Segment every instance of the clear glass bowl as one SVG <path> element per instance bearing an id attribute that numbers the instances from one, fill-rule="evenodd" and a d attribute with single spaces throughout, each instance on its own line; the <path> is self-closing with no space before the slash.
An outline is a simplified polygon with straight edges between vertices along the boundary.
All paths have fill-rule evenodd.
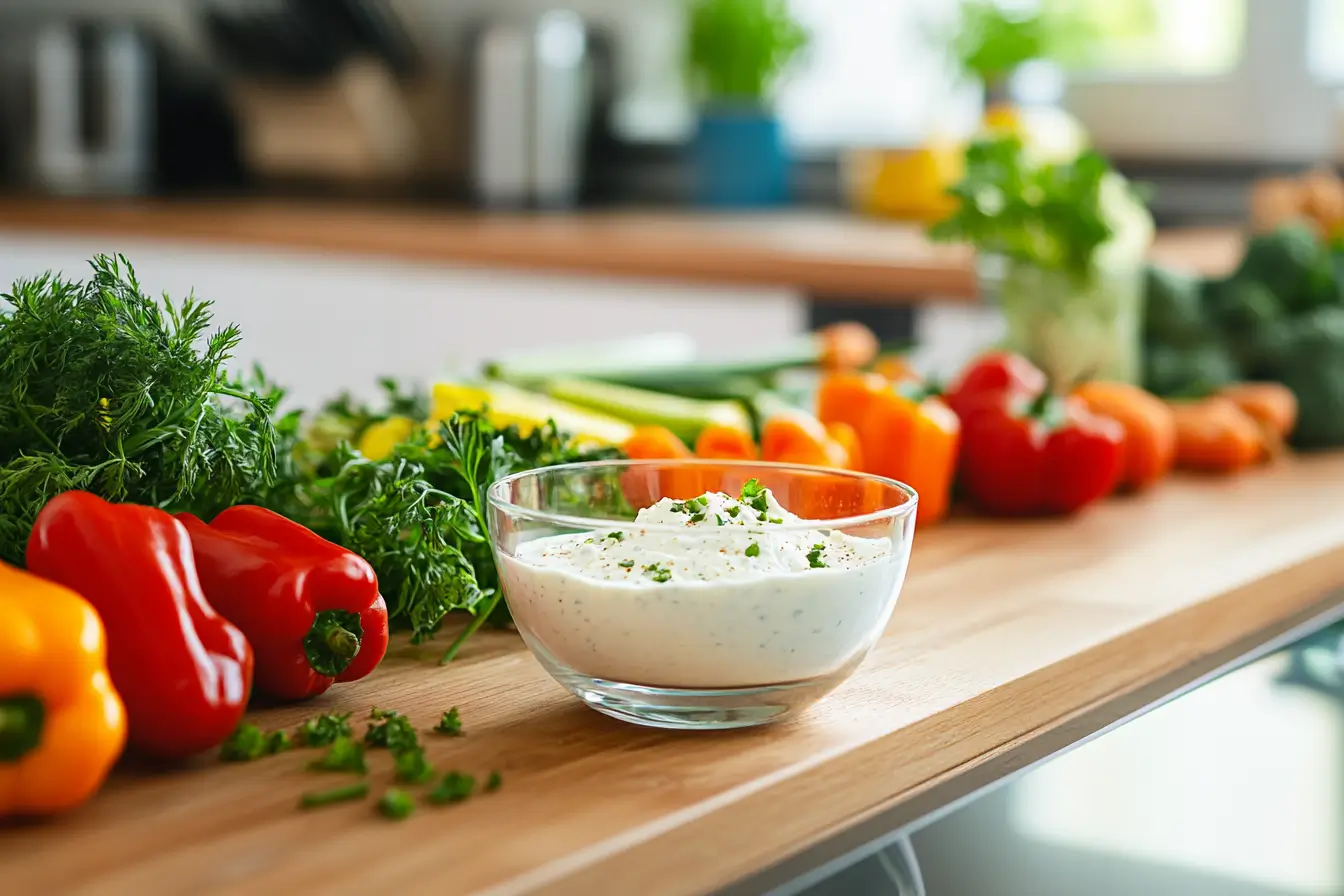
<path id="1" fill-rule="evenodd" d="M 556 680 L 597 711 L 638 724 L 668 728 L 733 728 L 780 720 L 811 704 L 843 681 L 862 661 L 887 624 L 905 576 L 915 524 L 916 493 L 907 485 L 878 476 L 792 465 L 701 460 L 582 462 L 529 471 L 498 480 L 488 490 L 489 526 L 504 593 L 519 631 L 539 661 Z M 673 564 L 681 571 L 694 557 L 713 567 L 727 539 L 772 539 L 776 546 L 816 529 L 867 559 L 862 565 L 803 568 L 730 578 L 692 570 L 661 581 L 657 569 Z M 805 522 L 723 527 L 637 524 L 636 513 L 665 497 L 681 501 L 715 490 L 736 497 L 751 478 L 772 491 L 780 504 Z M 597 539 L 630 539 L 627 549 L 644 551 L 650 537 L 662 542 L 633 566 L 582 575 L 573 568 L 538 564 L 534 540 L 578 533 Z"/>

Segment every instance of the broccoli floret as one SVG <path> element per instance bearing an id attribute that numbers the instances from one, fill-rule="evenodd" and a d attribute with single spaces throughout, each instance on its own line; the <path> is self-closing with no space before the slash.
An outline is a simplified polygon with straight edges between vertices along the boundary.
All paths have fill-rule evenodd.
<path id="1" fill-rule="evenodd" d="M 1205 322 L 1201 307 L 1201 287 L 1197 278 L 1181 273 L 1150 265 L 1146 273 L 1146 303 L 1144 320 L 1145 336 L 1151 343 L 1165 345 L 1195 345 L 1205 337 Z"/>
<path id="2" fill-rule="evenodd" d="M 1291 441 L 1298 447 L 1308 449 L 1344 446 L 1344 307 L 1321 308 L 1295 319 L 1279 336 L 1278 354 L 1274 358 L 1273 375 L 1294 391 L 1299 403 L 1299 420 Z"/>
<path id="3" fill-rule="evenodd" d="M 1239 370 L 1227 347 L 1219 342 L 1207 342 L 1200 345 L 1189 347 L 1158 345 L 1149 346 L 1145 354 L 1144 384 L 1147 389 L 1160 396 L 1194 395 L 1205 394 L 1237 380 L 1239 376 Z"/>
<path id="4" fill-rule="evenodd" d="M 1259 283 L 1266 287 L 1290 313 L 1304 311 L 1335 300 L 1333 261 L 1313 229 L 1303 224 L 1291 224 L 1253 237 L 1248 241 L 1245 254 L 1237 271 L 1229 280 Z"/>

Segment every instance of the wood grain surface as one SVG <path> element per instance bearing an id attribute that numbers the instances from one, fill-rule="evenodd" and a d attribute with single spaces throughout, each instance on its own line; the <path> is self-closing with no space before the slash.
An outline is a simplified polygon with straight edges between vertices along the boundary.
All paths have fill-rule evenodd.
<path id="1" fill-rule="evenodd" d="M 927 299 L 971 301 L 978 297 L 971 252 L 964 247 L 931 244 L 918 226 L 821 212 L 718 216 L 701 213 L 610 213 L 489 215 L 410 208 L 262 201 L 103 203 L 45 200 L 0 201 L 0 230 L 24 234 L 87 234 L 257 246 L 309 251 L 391 257 L 417 261 L 720 284 L 793 288 L 823 299 L 901 303 Z M 1160 236 L 1153 255 L 1164 262 L 1206 273 L 1224 274 L 1238 259 L 1239 236 L 1233 230 L 1182 230 Z"/>
<path id="2" fill-rule="evenodd" d="M 460 706 L 466 736 L 423 735 L 434 763 L 483 776 L 495 767 L 505 775 L 502 790 L 450 807 L 423 806 L 403 823 L 378 818 L 372 803 L 392 779 L 387 755 L 374 755 L 370 799 L 301 813 L 297 795 L 347 780 L 302 771 L 312 752 L 291 753 L 245 765 L 221 765 L 206 757 L 189 769 L 153 770 L 127 763 L 89 806 L 49 823 L 0 828 L 0 892 L 13 893 L 416 892 L 518 894 L 699 894 L 711 891 L 917 793 L 930 783 L 975 770 L 1006 746 L 1045 735 L 1077 711 L 1146 684 L 1319 604 L 1344 580 L 1344 455 L 1293 460 L 1231 480 L 1175 479 L 1149 495 L 1111 501 L 1072 520 L 1025 522 L 962 520 L 917 535 L 910 576 L 887 633 L 853 679 L 796 721 L 774 727 L 723 733 L 669 733 L 627 726 L 586 709 L 550 681 L 513 634 L 483 636 L 451 667 L 434 664 L 442 643 L 419 649 L 402 643 L 369 680 L 339 687 L 310 704 L 257 711 L 253 719 L 264 726 L 291 725 L 322 710 L 400 709 L 425 730 L 450 706 Z"/>

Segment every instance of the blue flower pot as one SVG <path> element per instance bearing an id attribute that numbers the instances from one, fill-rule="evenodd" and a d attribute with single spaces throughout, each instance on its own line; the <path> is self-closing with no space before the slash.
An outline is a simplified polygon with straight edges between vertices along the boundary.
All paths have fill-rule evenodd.
<path id="1" fill-rule="evenodd" d="M 697 198 L 704 205 L 733 208 L 769 207 L 785 203 L 789 197 L 789 165 L 779 120 L 767 111 L 754 109 L 710 108 L 702 113 L 692 146 Z"/>

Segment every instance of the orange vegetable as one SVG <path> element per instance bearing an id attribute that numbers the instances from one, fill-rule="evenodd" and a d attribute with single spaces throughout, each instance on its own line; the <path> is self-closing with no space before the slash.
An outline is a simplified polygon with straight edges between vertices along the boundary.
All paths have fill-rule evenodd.
<path id="1" fill-rule="evenodd" d="M 844 452 L 844 462 L 839 465 L 848 470 L 863 470 L 863 454 L 858 434 L 855 426 L 844 422 L 833 422 L 825 425 L 826 431 L 833 444 L 838 445 Z"/>
<path id="2" fill-rule="evenodd" d="M 623 479 L 623 486 L 628 500 L 638 508 L 647 506 L 663 496 L 684 500 L 704 494 L 702 470 L 683 467 L 650 472 L 631 470 Z M 637 460 L 672 460 L 692 457 L 692 453 L 681 439 L 665 427 L 650 425 L 637 427 L 632 435 L 621 447 L 629 458 Z"/>
<path id="3" fill-rule="evenodd" d="M 696 441 L 695 452 L 696 457 L 711 459 L 753 460 L 758 457 L 757 448 L 750 434 L 738 428 L 719 424 L 711 424 L 702 429 Z"/>
<path id="4" fill-rule="evenodd" d="M 920 376 L 909 363 L 907 358 L 902 355 L 887 355 L 878 358 L 873 367 L 874 372 L 878 375 L 893 383 L 909 380 L 920 380 Z"/>
<path id="5" fill-rule="evenodd" d="M 761 458 L 767 461 L 791 463 L 825 467 L 844 467 L 848 460 L 846 450 L 830 436 L 823 425 L 816 418 L 801 410 L 789 409 L 776 412 L 766 420 L 761 429 Z"/>
<path id="6" fill-rule="evenodd" d="M 1246 468 L 1260 459 L 1263 453 L 1263 439 L 1260 425 L 1228 397 L 1214 396 L 1200 401 L 1171 403 L 1177 434 L 1176 462 L 1178 467 L 1209 472 L 1231 473 Z"/>
<path id="7" fill-rule="evenodd" d="M 883 391 L 873 397 L 867 415 L 859 433 L 866 471 L 902 481 L 914 488 L 919 496 L 918 521 L 922 524 L 937 522 L 947 515 L 960 438 L 960 421 L 950 407 L 924 387 L 913 383 L 905 383 Z"/>
<path id="8" fill-rule="evenodd" d="M 850 370 L 864 367 L 872 363 L 880 347 L 877 337 L 867 326 L 856 322 L 840 322 L 822 328 L 817 334 L 821 342 L 818 365 L 827 370 Z"/>
<path id="9" fill-rule="evenodd" d="M 1147 487 L 1165 476 L 1174 465 L 1176 456 L 1176 424 L 1171 408 L 1159 398 L 1134 385 L 1112 382 L 1089 382 L 1076 388 L 1073 395 L 1082 400 L 1093 413 L 1116 420 L 1125 430 L 1125 457 L 1121 480 L 1122 487 L 1138 490 Z"/>
<path id="10" fill-rule="evenodd" d="M 1221 390 L 1219 394 L 1231 400 L 1260 425 L 1263 436 L 1263 454 L 1269 456 L 1278 453 L 1296 425 L 1298 410 L 1297 398 L 1292 391 L 1280 383 L 1268 382 L 1248 382 L 1231 385 Z"/>
<path id="11" fill-rule="evenodd" d="M 880 375 L 860 372 L 838 372 L 826 375 L 821 381 L 817 394 L 817 417 L 823 424 L 842 423 L 847 424 L 857 430 L 862 426 L 872 397 L 887 387 L 887 381 Z"/>
<path id="12" fill-rule="evenodd" d="M 660 459 L 687 458 L 692 456 L 691 452 L 680 438 L 665 427 L 649 425 L 637 427 L 632 435 L 621 446 L 625 454 L 632 459 Z"/>

